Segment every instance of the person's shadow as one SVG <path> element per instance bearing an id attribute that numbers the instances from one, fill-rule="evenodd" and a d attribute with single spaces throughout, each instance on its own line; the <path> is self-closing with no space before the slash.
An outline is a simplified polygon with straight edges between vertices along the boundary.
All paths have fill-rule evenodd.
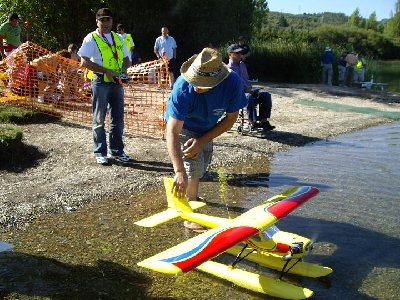
<path id="1" fill-rule="evenodd" d="M 113 262 L 99 260 L 96 266 L 74 265 L 63 263 L 54 259 L 15 252 L 4 252 L 0 254 L 0 298 L 6 297 L 14 294 L 23 295 L 30 297 L 45 297 L 51 299 L 80 299 L 84 300 L 93 299 L 172 299 L 174 298 L 156 298 L 147 296 L 147 287 L 151 287 L 151 279 L 144 275 L 122 266 Z"/>

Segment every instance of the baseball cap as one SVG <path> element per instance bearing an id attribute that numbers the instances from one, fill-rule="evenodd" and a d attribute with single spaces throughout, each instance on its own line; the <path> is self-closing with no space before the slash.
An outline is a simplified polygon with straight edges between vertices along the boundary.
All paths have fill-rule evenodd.
<path id="1" fill-rule="evenodd" d="M 237 44 L 230 44 L 232 45 L 228 46 L 227 51 L 228 55 L 230 53 L 240 53 L 243 49 Z"/>
<path id="2" fill-rule="evenodd" d="M 19 17 L 17 13 L 14 12 L 9 15 L 9 20 L 12 19 L 20 20 L 19 19 Z"/>
<path id="3" fill-rule="evenodd" d="M 96 19 L 108 18 L 112 18 L 112 13 L 110 9 L 108 8 L 102 8 L 98 10 L 96 14 Z"/>

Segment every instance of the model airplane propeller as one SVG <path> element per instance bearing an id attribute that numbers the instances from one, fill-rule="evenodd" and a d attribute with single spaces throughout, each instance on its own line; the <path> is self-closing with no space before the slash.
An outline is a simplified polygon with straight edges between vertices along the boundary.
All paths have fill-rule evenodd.
<path id="1" fill-rule="evenodd" d="M 273 224 L 319 193 L 318 188 L 307 186 L 290 188 L 282 193 L 269 199 L 262 204 L 233 219 L 228 219 L 196 213 L 192 210 L 205 206 L 205 202 L 189 201 L 185 198 L 177 198 L 172 194 L 172 178 L 164 178 L 168 204 L 168 209 L 162 212 L 134 223 L 140 226 L 153 227 L 177 217 L 199 224 L 211 229 L 207 231 L 138 263 L 137 265 L 174 276 L 191 270 L 195 268 L 232 282 L 242 287 L 277 297 L 289 299 L 302 299 L 310 297 L 313 293 L 311 290 L 281 281 L 283 274 L 290 273 L 311 277 L 318 277 L 325 276 L 331 273 L 332 269 L 316 264 L 303 262 L 302 258 L 310 251 L 311 240 L 292 233 L 281 231 Z M 242 270 L 235 267 L 243 259 L 255 262 L 263 266 L 281 271 L 280 278 L 276 279 Z M 210 260 L 224 252 L 237 256 L 230 266 L 215 262 Z"/>

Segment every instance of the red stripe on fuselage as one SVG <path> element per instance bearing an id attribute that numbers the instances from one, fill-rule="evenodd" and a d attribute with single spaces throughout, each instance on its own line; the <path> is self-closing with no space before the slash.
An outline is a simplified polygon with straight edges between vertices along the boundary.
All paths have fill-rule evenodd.
<path id="1" fill-rule="evenodd" d="M 185 260 L 174 263 L 174 265 L 180 268 L 184 272 L 189 271 L 196 267 L 202 263 L 216 256 L 221 253 L 227 249 L 249 237 L 259 232 L 257 228 L 250 227 L 240 226 L 242 227 L 229 228 L 215 236 L 202 250 L 195 255 Z"/>

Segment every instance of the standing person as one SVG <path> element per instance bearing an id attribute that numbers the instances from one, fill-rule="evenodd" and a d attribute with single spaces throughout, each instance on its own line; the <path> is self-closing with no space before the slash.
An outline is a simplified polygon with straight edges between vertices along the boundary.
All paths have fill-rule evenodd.
<path id="1" fill-rule="evenodd" d="M 242 53 L 242 60 L 245 61 L 250 54 L 250 48 L 248 44 L 247 43 L 246 37 L 242 36 L 239 36 L 238 40 L 238 44 L 242 50 L 241 55 Z"/>
<path id="2" fill-rule="evenodd" d="M 363 58 L 361 53 L 358 53 L 357 57 L 358 59 L 357 63 L 354 68 L 354 82 L 364 82 L 365 78 L 365 73 L 367 65 L 367 61 Z"/>
<path id="3" fill-rule="evenodd" d="M 68 51 L 70 54 L 70 58 L 74 60 L 79 61 L 81 60 L 80 56 L 77 54 L 78 48 L 76 44 L 72 43 L 68 45 Z"/>
<path id="4" fill-rule="evenodd" d="M 242 81 L 246 98 L 248 102 L 247 107 L 248 118 L 250 129 L 250 131 L 257 127 L 259 127 L 266 131 L 268 130 L 272 130 L 276 127 L 270 124 L 269 119 L 271 115 L 272 103 L 271 93 L 265 92 L 253 91 L 252 86 L 249 80 L 246 64 L 242 60 L 242 48 L 237 44 L 232 44 L 227 48 L 227 52 L 229 57 L 228 67 L 232 70 L 238 74 Z M 256 105 L 259 105 L 259 123 L 257 123 L 257 114 Z"/>
<path id="5" fill-rule="evenodd" d="M 338 78 L 339 86 L 344 86 L 345 81 L 346 67 L 346 63 L 345 59 L 348 53 L 347 51 L 343 51 L 338 61 Z"/>
<path id="6" fill-rule="evenodd" d="M 109 139 L 109 147 L 108 151 L 110 156 L 122 162 L 127 162 L 131 159 L 124 151 L 124 145 L 122 140 L 124 124 L 124 90 L 117 77 L 123 75 L 130 64 L 129 52 L 123 41 L 116 33 L 111 31 L 113 18 L 111 10 L 107 8 L 100 8 L 96 14 L 96 23 L 98 28 L 94 31 L 88 34 L 84 39 L 81 47 L 78 52 L 81 58 L 81 66 L 86 68 L 92 71 L 91 79 L 93 122 L 93 150 L 97 163 L 103 165 L 108 164 L 105 124 L 106 113 L 109 107 L 110 120 Z"/>
<path id="7" fill-rule="evenodd" d="M 332 50 L 328 45 L 322 53 L 321 52 L 321 56 L 322 76 L 322 83 L 325 84 L 332 86 L 333 68 L 333 63 L 335 59 L 334 54 L 333 56 Z"/>
<path id="8" fill-rule="evenodd" d="M 19 47 L 21 43 L 20 35 L 21 33 L 21 28 L 19 24 L 19 18 L 18 14 L 14 12 L 10 14 L 8 18 L 8 22 L 4 23 L 0 26 L 0 53 L 3 59 L 4 58 L 9 55 Z M 6 43 L 3 45 L 5 39 Z"/>
<path id="9" fill-rule="evenodd" d="M 122 38 L 127 48 L 130 52 L 131 62 L 132 60 L 132 54 L 134 50 L 135 46 L 133 39 L 131 34 L 125 33 L 125 29 L 123 25 L 122 24 L 118 24 L 117 27 L 117 31 L 118 35 Z"/>
<path id="10" fill-rule="evenodd" d="M 221 54 L 216 50 L 209 48 L 204 48 L 200 54 L 192 56 L 189 60 L 182 64 L 181 75 L 177 80 L 167 102 L 165 117 L 167 123 L 166 136 L 168 153 L 172 162 L 175 174 L 173 184 L 173 193 L 179 197 L 186 196 L 190 200 L 196 200 L 199 190 L 199 180 L 204 174 L 212 159 L 213 145 L 213 139 L 230 129 L 237 119 L 238 111 L 247 104 L 240 78 L 223 63 Z M 195 229 L 197 224 L 185 222 L 185 226 Z"/>
<path id="11" fill-rule="evenodd" d="M 177 45 L 175 39 L 169 35 L 169 31 L 167 27 L 162 27 L 161 31 L 161 35 L 155 41 L 154 48 L 154 52 L 158 58 L 167 57 L 169 61 L 168 67 L 170 87 L 172 89 L 174 82 L 174 78 L 175 64 L 177 52 Z"/>
<path id="12" fill-rule="evenodd" d="M 345 59 L 346 65 L 345 83 L 346 83 L 347 86 L 352 86 L 353 81 L 354 77 L 354 66 L 357 64 L 358 60 L 357 55 L 353 52 L 351 52 L 347 54 Z"/>

